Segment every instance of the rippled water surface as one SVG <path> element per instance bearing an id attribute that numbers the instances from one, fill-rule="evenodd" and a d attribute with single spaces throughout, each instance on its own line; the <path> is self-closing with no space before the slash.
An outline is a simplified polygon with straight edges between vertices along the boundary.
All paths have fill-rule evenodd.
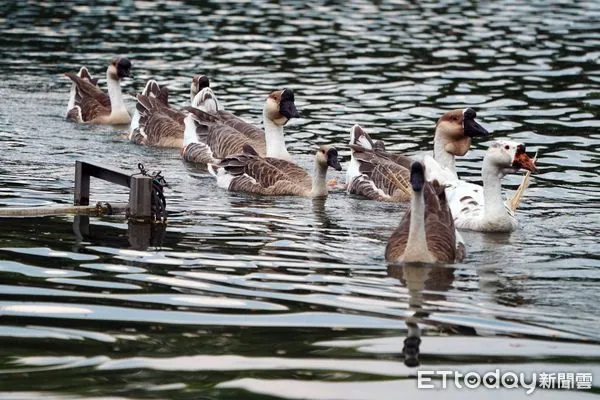
<path id="1" fill-rule="evenodd" d="M 111 3 L 16 2 L 2 6 L 0 45 L 0 206 L 45 206 L 72 203 L 74 160 L 84 159 L 134 171 L 139 161 L 152 170 L 161 170 L 171 186 L 166 192 L 170 215 L 166 232 L 129 224 L 121 217 L 91 218 L 88 232 L 71 216 L 0 220 L 0 399 L 94 399 L 111 397 L 122 399 L 397 399 L 401 397 L 502 398 L 526 397 L 525 390 L 417 392 L 416 370 L 403 356 L 403 340 L 421 331 L 420 369 L 455 369 L 486 372 L 495 368 L 519 372 L 593 372 L 592 390 L 535 392 L 540 398 L 585 397 L 600 393 L 600 182 L 597 168 L 600 160 L 600 2 L 344 2 L 204 2 L 127 2 Z M 201 73 L 211 76 L 213 89 L 226 108 L 258 125 L 265 95 L 274 88 L 293 87 L 302 117 L 285 126 L 288 146 L 295 158 L 308 169 L 317 144 L 334 143 L 348 162 L 348 128 L 358 122 L 395 151 L 413 154 L 431 149 L 435 121 L 445 110 L 472 106 L 494 137 L 519 140 L 538 153 L 541 173 L 535 176 L 519 213 L 520 228 L 511 235 L 464 234 L 469 253 L 464 263 L 448 266 L 387 267 L 383 257 L 385 242 L 404 212 L 404 205 L 381 204 L 333 192 L 327 200 L 251 196 L 220 191 L 210 177 L 181 163 L 178 150 L 138 147 L 126 141 L 123 127 L 75 125 L 64 120 L 70 82 L 61 74 L 86 65 L 94 76 L 103 77 L 108 60 L 119 53 L 132 59 L 135 79 L 123 83 L 128 105 L 133 111 L 135 95 L 150 77 L 169 86 L 172 101 L 180 107 L 188 103 L 190 76 Z M 457 163 L 461 177 L 480 184 L 479 167 L 488 142 L 480 141 Z M 126 201 L 126 190 L 93 180 L 92 201 Z M 521 180 L 518 175 L 505 178 L 506 192 L 513 191 Z"/>

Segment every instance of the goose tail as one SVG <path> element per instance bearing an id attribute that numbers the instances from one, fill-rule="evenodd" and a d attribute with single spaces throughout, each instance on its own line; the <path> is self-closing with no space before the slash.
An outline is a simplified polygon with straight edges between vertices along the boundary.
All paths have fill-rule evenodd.
<path id="1" fill-rule="evenodd" d="M 365 149 L 369 150 L 373 150 L 374 146 L 374 142 L 359 124 L 355 124 L 350 131 L 350 139 L 349 144 L 359 146 Z"/>

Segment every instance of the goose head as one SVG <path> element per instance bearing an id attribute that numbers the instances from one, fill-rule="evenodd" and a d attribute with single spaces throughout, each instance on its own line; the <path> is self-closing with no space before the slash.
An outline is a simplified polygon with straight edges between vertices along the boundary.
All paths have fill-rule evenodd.
<path id="1" fill-rule="evenodd" d="M 323 169 L 327 169 L 327 167 L 331 167 L 338 171 L 342 170 L 339 160 L 338 152 L 336 148 L 332 146 L 328 145 L 321 145 L 316 154 L 315 158 L 317 165 Z"/>
<path id="2" fill-rule="evenodd" d="M 283 126 L 292 118 L 296 118 L 300 117 L 294 102 L 294 94 L 292 89 L 284 89 L 282 90 L 274 91 L 270 93 L 266 101 L 264 109 L 264 117 L 269 119 L 275 124 L 279 126 Z"/>
<path id="3" fill-rule="evenodd" d="M 112 59 L 107 71 L 108 78 L 119 81 L 126 77 L 134 77 L 131 73 L 131 69 L 132 65 L 131 61 L 125 57 L 117 57 Z"/>
<path id="4" fill-rule="evenodd" d="M 426 180 L 425 177 L 425 168 L 423 163 L 419 161 L 416 161 L 411 164 L 410 181 L 412 188 L 415 193 L 421 192 L 424 186 Z"/>
<path id="5" fill-rule="evenodd" d="M 476 137 L 489 135 L 489 132 L 485 129 L 475 120 L 476 116 L 476 112 L 471 108 L 467 108 L 449 111 L 442 115 L 436 123 L 436 127 L 435 140 L 444 140 L 445 144 L 444 148 L 447 152 L 456 156 L 464 156 L 470 147 L 472 138 Z"/>
<path id="6" fill-rule="evenodd" d="M 204 75 L 197 75 L 192 78 L 192 82 L 190 88 L 190 98 L 193 99 L 201 90 L 205 88 L 210 87 L 210 81 L 208 77 Z"/>
<path id="7" fill-rule="evenodd" d="M 492 143 L 488 149 L 484 158 L 484 163 L 495 167 L 504 175 L 509 173 L 516 172 L 520 169 L 524 169 L 531 172 L 537 172 L 534 160 L 526 154 L 526 148 L 524 144 L 507 140 L 499 140 Z"/>

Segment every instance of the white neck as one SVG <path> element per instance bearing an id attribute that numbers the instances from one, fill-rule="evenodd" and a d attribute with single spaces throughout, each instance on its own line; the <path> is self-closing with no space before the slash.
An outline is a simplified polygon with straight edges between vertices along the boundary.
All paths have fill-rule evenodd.
<path id="1" fill-rule="evenodd" d="M 196 132 L 196 126 L 194 122 L 193 117 L 187 116 L 184 120 L 185 129 L 184 130 L 184 136 L 183 147 L 184 147 L 190 144 L 199 142 Z"/>
<path id="2" fill-rule="evenodd" d="M 421 191 L 413 193 L 411 204 L 411 214 L 408 241 L 407 241 L 403 258 L 403 262 L 431 262 L 433 261 L 427 245 L 425 227 L 424 208 L 425 210 L 424 199 L 424 194 L 422 189 Z"/>
<path id="3" fill-rule="evenodd" d="M 504 177 L 504 173 L 484 158 L 482 170 L 484 203 L 484 220 L 497 219 L 501 217 L 511 218 L 510 217 L 505 209 L 502 197 L 501 179 Z"/>
<path id="4" fill-rule="evenodd" d="M 108 94 L 110 99 L 111 107 L 111 115 L 119 114 L 127 111 L 122 94 L 120 84 L 118 80 L 113 79 L 107 70 L 107 80 Z"/>
<path id="5" fill-rule="evenodd" d="M 456 174 L 455 158 L 454 155 L 446 151 L 445 146 L 449 143 L 445 138 L 439 137 L 436 132 L 434 139 L 434 158 L 441 166 L 449 169 L 452 173 Z"/>
<path id="6" fill-rule="evenodd" d="M 266 156 L 276 158 L 293 161 L 292 157 L 288 152 L 285 143 L 285 139 L 283 133 L 283 127 L 276 125 L 273 121 L 268 118 L 265 112 L 263 112 L 263 119 L 265 135 L 266 149 Z"/>
<path id="7" fill-rule="evenodd" d="M 316 160 L 315 159 L 315 164 L 314 171 L 312 179 L 312 187 L 310 195 L 313 197 L 327 196 L 328 192 L 327 184 L 326 182 L 327 164 L 323 164 Z"/>

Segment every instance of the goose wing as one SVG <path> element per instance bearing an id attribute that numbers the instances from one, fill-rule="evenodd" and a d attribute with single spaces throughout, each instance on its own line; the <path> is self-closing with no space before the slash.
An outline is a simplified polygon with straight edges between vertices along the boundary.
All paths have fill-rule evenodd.
<path id="1" fill-rule="evenodd" d="M 348 184 L 347 192 L 362 195 L 371 199 L 383 201 L 406 201 L 410 199 L 412 194 L 409 181 L 411 171 L 385 157 L 381 157 L 378 153 L 360 146 L 354 145 L 350 145 L 353 152 L 353 159 L 357 166 L 359 175 L 355 176 Z"/>
<path id="2" fill-rule="evenodd" d="M 244 146 L 248 145 L 255 149 L 260 156 L 264 156 L 266 151 L 265 146 L 253 140 L 232 127 L 222 122 L 215 116 L 197 109 L 191 108 L 186 109 L 196 117 L 196 122 L 197 128 L 196 132 L 199 142 L 206 144 L 211 151 L 214 158 L 221 159 L 231 155 L 241 154 L 244 150 Z"/>
<path id="3" fill-rule="evenodd" d="M 138 95 L 138 102 L 136 107 L 140 115 L 139 124 L 136 134 L 134 134 L 135 141 L 139 144 L 143 144 L 162 147 L 181 147 L 181 142 L 183 141 L 184 123 L 185 114 L 164 105 L 164 98 Z"/>
<path id="4" fill-rule="evenodd" d="M 217 114 L 221 121 L 232 127 L 252 140 L 258 145 L 263 145 L 261 146 L 266 147 L 265 138 L 265 134 L 263 130 L 252 124 L 247 122 L 236 116 L 230 112 L 224 110 L 220 110 Z"/>
<path id="5" fill-rule="evenodd" d="M 226 174 L 229 176 L 228 180 L 228 190 L 269 195 L 304 195 L 309 188 L 303 187 L 293 180 L 296 165 L 290 162 L 278 159 L 277 166 L 273 165 L 269 159 L 261 157 L 252 149 L 246 146 L 243 154 L 227 157 L 216 167 L 222 170 L 221 174 Z M 287 174 L 291 171 L 292 175 Z"/>
<path id="6" fill-rule="evenodd" d="M 438 261 L 445 262 L 454 262 L 457 257 L 457 247 L 456 232 L 451 211 L 449 207 L 444 188 L 435 181 L 432 183 L 427 183 L 424 194 L 425 208 L 425 229 L 427 242 L 427 246 L 430 252 L 434 254 Z M 460 256 L 464 258 L 464 249 L 462 249 L 463 254 Z"/>

